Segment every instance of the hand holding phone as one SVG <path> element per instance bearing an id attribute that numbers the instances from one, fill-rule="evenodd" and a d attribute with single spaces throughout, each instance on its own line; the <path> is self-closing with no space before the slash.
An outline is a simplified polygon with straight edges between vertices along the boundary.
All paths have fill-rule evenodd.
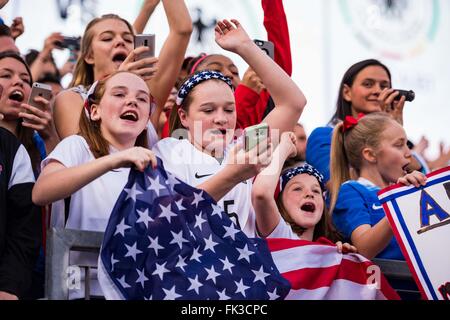
<path id="1" fill-rule="evenodd" d="M 249 127 L 244 130 L 244 147 L 246 152 L 250 151 L 251 150 L 263 141 L 266 140 L 269 136 L 269 127 L 266 123 L 262 123 L 257 125 Z"/>
<path id="2" fill-rule="evenodd" d="M 42 105 L 35 101 L 36 96 L 37 97 L 41 97 L 47 100 L 48 101 L 50 101 L 52 97 L 52 91 L 51 86 L 46 84 L 36 82 L 34 83 L 33 83 L 31 92 L 28 101 L 28 105 L 32 106 L 41 110 L 42 110 Z M 28 109 L 23 112 L 30 113 L 31 113 Z M 24 117 L 23 122 L 29 122 Z"/>
<path id="3" fill-rule="evenodd" d="M 142 46 L 149 48 L 149 50 L 142 53 L 137 56 L 135 60 L 140 60 L 145 58 L 154 57 L 155 55 L 155 34 L 139 34 L 134 36 L 134 47 L 135 49 Z"/>
<path id="4" fill-rule="evenodd" d="M 52 97 L 52 90 L 51 86 L 46 84 L 35 82 L 34 84 L 33 82 L 31 93 L 28 102 L 28 104 L 32 106 L 37 108 L 41 108 L 41 107 L 35 100 L 36 97 L 42 97 L 47 100 L 50 101 Z"/>

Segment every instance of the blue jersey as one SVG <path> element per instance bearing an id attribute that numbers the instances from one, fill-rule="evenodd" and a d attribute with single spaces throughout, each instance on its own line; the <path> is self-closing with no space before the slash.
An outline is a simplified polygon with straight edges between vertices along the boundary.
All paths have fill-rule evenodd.
<path id="1" fill-rule="evenodd" d="M 350 240 L 352 232 L 358 227 L 365 224 L 372 226 L 376 225 L 379 221 L 386 216 L 376 193 L 381 189 L 366 180 L 361 179 L 358 181 L 348 181 L 341 186 L 335 208 L 333 212 L 333 221 L 337 229 L 343 234 L 347 241 Z M 381 252 L 377 256 L 377 258 L 387 259 L 404 260 L 404 258 L 396 240 L 393 236 L 388 246 Z"/>
<path id="2" fill-rule="evenodd" d="M 330 159 L 331 147 L 333 132 L 334 128 L 330 125 L 326 127 L 319 127 L 314 129 L 311 133 L 307 140 L 306 153 L 306 162 L 310 164 L 318 170 L 324 177 L 324 183 L 328 182 L 330 178 Z M 430 172 L 425 160 L 413 150 L 412 154 L 422 166 L 420 170 L 422 173 L 426 174 Z"/>
<path id="3" fill-rule="evenodd" d="M 330 158 L 331 144 L 333 131 L 333 127 L 319 127 L 314 129 L 310 135 L 307 140 L 306 153 L 306 162 L 310 164 L 318 170 L 324 177 L 324 184 L 330 179 L 330 171 L 329 167 L 330 163 Z"/>

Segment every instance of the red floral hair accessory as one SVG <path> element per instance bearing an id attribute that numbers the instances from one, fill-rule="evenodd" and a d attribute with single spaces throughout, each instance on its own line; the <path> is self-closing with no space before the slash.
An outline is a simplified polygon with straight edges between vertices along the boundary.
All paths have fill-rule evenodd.
<path id="1" fill-rule="evenodd" d="M 358 124 L 359 120 L 365 116 L 365 114 L 361 113 L 359 113 L 357 118 L 356 118 L 352 116 L 347 116 L 345 117 L 342 129 L 342 133 L 343 131 L 344 133 L 349 130 L 356 126 Z"/>

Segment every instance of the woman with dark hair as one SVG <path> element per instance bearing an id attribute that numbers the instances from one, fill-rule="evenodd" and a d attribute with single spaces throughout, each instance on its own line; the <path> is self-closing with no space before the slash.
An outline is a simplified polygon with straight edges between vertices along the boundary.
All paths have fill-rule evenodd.
<path id="1" fill-rule="evenodd" d="M 0 83 L 3 87 L 3 94 L 0 100 L 0 112 L 4 117 L 0 122 L 0 127 L 3 127 L 15 135 L 25 147 L 31 158 L 34 172 L 36 176 L 40 170 L 40 161 L 45 157 L 47 153 L 51 152 L 58 142 L 58 138 L 53 123 L 49 101 L 41 97 L 36 97 L 35 102 L 41 107 L 37 108 L 26 103 L 28 100 L 31 92 L 32 78 L 30 70 L 28 66 L 21 56 L 14 52 L 4 52 L 0 54 Z"/>
<path id="2" fill-rule="evenodd" d="M 2 52 L 0 56 L 0 86 L 3 90 L 0 94 L 0 229 L 0 299 L 23 298 L 29 298 L 29 289 L 34 290 L 34 277 L 38 276 L 33 270 L 33 265 L 38 255 L 41 238 L 41 220 L 40 209 L 32 204 L 31 193 L 35 178 L 40 173 L 40 160 L 54 147 L 56 135 L 52 126 L 51 115 L 48 101 L 41 97 L 36 98 L 35 102 L 42 107 L 36 108 L 23 102 L 28 100 L 30 94 L 32 81 L 31 73 L 25 61 L 16 52 Z"/>
<path id="3" fill-rule="evenodd" d="M 372 59 L 364 60 L 357 63 L 350 67 L 344 75 L 340 85 L 338 98 L 336 105 L 336 111 L 331 120 L 330 123 L 336 124 L 339 121 L 343 121 L 347 115 L 351 115 L 355 116 L 359 113 L 369 113 L 372 109 L 368 104 L 360 103 L 351 99 L 351 91 L 354 90 L 353 83 L 354 85 L 356 79 L 360 72 L 368 68 L 367 71 L 368 75 L 367 83 L 363 83 L 364 87 L 368 88 L 370 87 L 369 83 L 372 77 L 374 77 L 376 72 L 380 74 L 380 91 L 391 87 L 391 74 L 388 68 L 378 60 Z M 380 104 L 378 101 L 374 105 L 373 109 L 379 109 Z"/>
<path id="4" fill-rule="evenodd" d="M 402 96 L 399 100 L 395 99 L 400 93 L 392 88 L 392 83 L 391 74 L 388 68 L 378 60 L 372 59 L 367 59 L 359 62 L 351 66 L 344 75 L 340 85 L 338 97 L 336 105 L 336 111 L 327 126 L 316 128 L 311 134 L 308 139 L 306 151 L 306 161 L 319 170 L 324 177 L 324 182 L 327 183 L 330 179 L 330 172 L 329 168 L 330 160 L 330 153 L 333 127 L 347 116 L 357 117 L 359 113 L 366 114 L 377 112 L 385 112 L 403 126 L 403 109 L 406 97 Z"/>

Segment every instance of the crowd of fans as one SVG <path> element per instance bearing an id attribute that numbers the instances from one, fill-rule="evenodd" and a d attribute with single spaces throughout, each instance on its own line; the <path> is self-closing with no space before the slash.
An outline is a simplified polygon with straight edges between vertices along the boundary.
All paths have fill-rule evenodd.
<path id="1" fill-rule="evenodd" d="M 23 19 L 16 17 L 10 27 L 0 20 L 0 299 L 38 299 L 44 296 L 45 233 L 50 226 L 104 232 L 111 212 L 127 181 L 131 166 L 142 171 L 148 166 L 155 166 L 158 156 L 166 169 L 181 180 L 208 193 L 247 236 L 299 239 L 314 241 L 323 236 L 336 243 L 341 251 L 358 252 L 369 259 L 378 258 L 404 260 L 377 196 L 378 191 L 394 183 L 422 185 L 426 182 L 425 173 L 449 165 L 450 151 L 442 144 L 439 157 L 431 161 L 424 156 L 429 143 L 425 137 L 415 145 L 409 141 L 403 126 L 404 97 L 392 88 L 391 74 L 387 66 L 374 59 L 357 62 L 344 73 L 339 90 L 335 114 L 327 124 L 313 130 L 308 140 L 302 123 L 301 114 L 307 103 L 305 96 L 291 78 L 292 66 L 288 25 L 282 0 L 262 0 L 265 27 L 270 41 L 274 43 L 275 52 L 273 60 L 254 43 L 237 20 L 219 20 L 215 28 L 215 40 L 218 46 L 242 57 L 249 67 L 242 75 L 231 59 L 225 55 L 203 53 L 195 57 L 185 57 L 192 30 L 192 22 L 184 0 L 146 0 L 134 24 L 113 13 L 95 18 L 87 25 L 79 48 L 72 47 L 69 60 L 59 69 L 51 54 L 64 43 L 64 36 L 57 32 L 48 36 L 41 51 L 20 52 L 14 41 L 25 31 Z M 163 6 L 170 30 L 158 57 L 137 59 L 148 47 L 133 48 L 134 35 L 142 33 L 157 4 Z M 266 122 L 271 134 L 250 151 L 245 148 L 241 134 L 247 127 Z M 52 99 L 39 96 L 29 101 L 34 82 L 51 85 Z M 96 263 L 96 256 L 71 254 L 71 264 Z M 92 273 L 91 295 L 102 296 L 101 289 Z M 69 88 L 62 88 L 61 78 L 67 74 L 73 75 Z M 83 298 L 84 287 L 71 292 L 71 299 Z M 8 2 L 0 0 L 0 9 Z"/>

